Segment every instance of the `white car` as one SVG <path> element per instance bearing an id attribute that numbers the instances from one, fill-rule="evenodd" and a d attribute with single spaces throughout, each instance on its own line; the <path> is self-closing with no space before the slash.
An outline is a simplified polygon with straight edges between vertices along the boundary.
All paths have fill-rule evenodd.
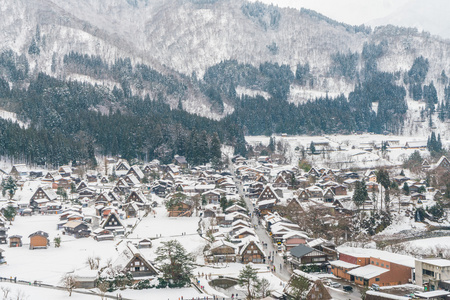
<path id="1" fill-rule="evenodd" d="M 330 282 L 330 286 L 336 288 L 338 288 L 342 285 L 340 283 L 336 282 Z"/>

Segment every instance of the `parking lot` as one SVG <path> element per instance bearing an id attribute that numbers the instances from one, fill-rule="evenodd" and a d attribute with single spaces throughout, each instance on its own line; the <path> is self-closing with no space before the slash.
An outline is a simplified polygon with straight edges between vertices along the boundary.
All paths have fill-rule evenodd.
<path id="1" fill-rule="evenodd" d="M 337 278 L 333 276 L 333 278 L 324 278 L 323 280 L 324 284 L 329 292 L 333 299 L 339 299 L 346 300 L 350 299 L 352 300 L 361 299 L 361 297 L 360 288 L 354 284 L 346 281 L 340 278 Z M 353 289 L 353 291 L 349 292 L 344 291 L 343 286 L 351 286 Z M 329 281 L 333 282 L 335 286 L 331 286 L 327 284 Z"/>

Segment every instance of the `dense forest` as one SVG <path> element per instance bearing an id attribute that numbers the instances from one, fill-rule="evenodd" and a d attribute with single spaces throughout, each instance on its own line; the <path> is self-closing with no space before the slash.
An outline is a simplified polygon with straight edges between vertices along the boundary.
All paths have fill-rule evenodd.
<path id="1" fill-rule="evenodd" d="M 119 155 L 128 159 L 138 158 L 143 160 L 156 158 L 166 162 L 170 161 L 175 154 L 184 155 L 194 164 L 203 164 L 210 161 L 219 161 L 221 156 L 220 143 L 229 144 L 236 147 L 237 151 L 245 151 L 244 137 L 241 129 L 228 120 L 216 121 L 189 114 L 181 110 L 171 108 L 160 99 L 152 101 L 149 97 L 142 99 L 138 97 L 125 97 L 120 103 L 120 108 L 113 110 L 111 105 L 109 112 L 103 114 L 94 109 L 97 105 L 119 101 L 113 94 L 106 92 L 103 88 L 77 82 L 65 82 L 41 73 L 31 81 L 27 89 L 14 88 L 10 90 L 6 81 L 3 81 L 0 98 L 13 104 L 21 119 L 30 121 L 28 130 L 5 120 L 0 121 L 0 154 L 24 160 L 30 163 L 60 165 L 70 162 L 95 164 L 95 153 L 110 155 Z"/>
<path id="2" fill-rule="evenodd" d="M 423 85 L 429 64 L 428 59 L 417 57 L 410 70 L 404 74 L 379 72 L 376 61 L 385 53 L 387 44 L 383 41 L 378 44 L 365 44 L 361 53 L 336 53 L 330 57 L 332 62 L 328 75 L 355 82 L 355 88 L 348 96 L 324 97 L 299 105 L 288 102 L 291 84 L 314 87 L 316 78 L 311 72 L 308 62 L 297 64 L 295 72 L 289 65 L 267 62 L 256 66 L 240 63 L 236 60 L 227 60 L 208 68 L 200 79 L 194 74 L 188 76 L 172 72 L 163 74 L 144 64 L 132 64 L 131 59 L 121 58 L 109 64 L 100 57 L 72 52 L 64 56 L 60 67 L 54 55 L 51 70 L 62 67 L 65 73 L 83 74 L 97 80 L 109 80 L 117 84 L 111 89 L 104 86 L 59 79 L 42 73 L 30 73 L 26 56 L 7 51 L 0 52 L 0 106 L 16 114 L 30 126 L 26 129 L 7 121 L 0 121 L 0 154 L 20 159 L 31 163 L 56 165 L 70 162 L 95 164 L 95 154 L 120 155 L 125 158 L 149 160 L 155 158 L 168 162 L 176 154 L 185 156 L 193 164 L 200 164 L 220 161 L 220 144 L 234 145 L 236 153 L 246 154 L 244 135 L 270 135 L 274 133 L 301 134 L 315 134 L 365 132 L 400 132 L 407 109 L 406 98 L 407 93 L 414 99 L 424 99 L 427 104 L 427 114 L 432 115 L 438 102 L 435 84 Z M 225 102 L 234 107 L 234 111 L 219 122 L 183 111 L 183 100 L 191 89 L 197 90 L 210 102 L 213 109 L 223 111 Z M 276 10 L 260 12 L 258 5 L 242 7 L 249 17 L 266 20 L 268 28 L 275 26 L 272 17 L 276 19 Z M 450 115 L 450 86 L 445 89 L 445 100 L 436 108 L 440 118 L 445 121 Z M 270 97 L 238 95 L 236 91 L 238 86 L 266 92 Z M 178 99 L 178 108 L 172 108 L 167 104 L 166 97 Z M 443 70 L 440 80 L 447 87 L 448 79 Z M 376 113 L 372 108 L 373 103 L 378 103 Z"/>

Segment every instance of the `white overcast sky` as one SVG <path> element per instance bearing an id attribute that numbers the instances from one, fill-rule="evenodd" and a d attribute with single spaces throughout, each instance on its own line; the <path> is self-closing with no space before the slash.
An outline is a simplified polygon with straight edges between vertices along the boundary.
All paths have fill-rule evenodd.
<path id="1" fill-rule="evenodd" d="M 290 7 L 299 9 L 302 7 L 312 9 L 338 21 L 345 22 L 352 25 L 359 25 L 375 19 L 382 18 L 388 15 L 408 2 L 410 0 L 259 0 L 260 2 L 277 5 L 281 7 Z"/>
<path id="2" fill-rule="evenodd" d="M 397 26 L 412 27 L 427 31 L 435 35 L 450 39 L 450 0 L 248 0 L 253 2 L 258 1 L 268 4 L 273 4 L 282 7 L 290 7 L 298 9 L 302 7 L 314 10 L 326 16 L 338 21 L 353 25 L 358 25 L 365 24 L 373 27 L 380 25 L 392 24 Z"/>

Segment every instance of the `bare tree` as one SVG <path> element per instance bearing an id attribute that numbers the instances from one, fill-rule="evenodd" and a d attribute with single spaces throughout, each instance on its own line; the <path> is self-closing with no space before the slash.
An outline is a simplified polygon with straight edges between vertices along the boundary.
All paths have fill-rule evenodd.
<path id="1" fill-rule="evenodd" d="M 8 299 L 8 296 L 11 291 L 12 290 L 8 287 L 1 287 L 1 291 L 3 292 L 3 299 Z"/>
<path id="2" fill-rule="evenodd" d="M 100 258 L 101 257 L 92 257 L 92 256 L 87 258 L 86 263 L 90 268 L 92 270 L 97 270 L 99 268 Z"/>
<path id="3" fill-rule="evenodd" d="M 272 291 L 270 289 L 270 283 L 266 278 L 262 278 L 259 282 L 257 286 L 257 288 L 261 298 L 265 298 L 265 297 L 269 296 Z"/>
<path id="4" fill-rule="evenodd" d="M 63 286 L 69 293 L 69 297 L 71 296 L 72 292 L 76 285 L 76 281 L 73 274 L 69 273 L 67 273 L 62 277 L 61 282 Z"/>
<path id="5" fill-rule="evenodd" d="M 14 298 L 10 298 L 13 300 L 13 299 L 16 300 L 24 300 L 28 298 L 28 297 L 22 290 L 18 290 Z"/>
<path id="6" fill-rule="evenodd" d="M 109 283 L 107 281 L 103 281 L 101 282 L 100 282 L 97 286 L 100 292 L 100 295 L 102 300 L 106 299 L 105 295 L 109 287 Z"/>

